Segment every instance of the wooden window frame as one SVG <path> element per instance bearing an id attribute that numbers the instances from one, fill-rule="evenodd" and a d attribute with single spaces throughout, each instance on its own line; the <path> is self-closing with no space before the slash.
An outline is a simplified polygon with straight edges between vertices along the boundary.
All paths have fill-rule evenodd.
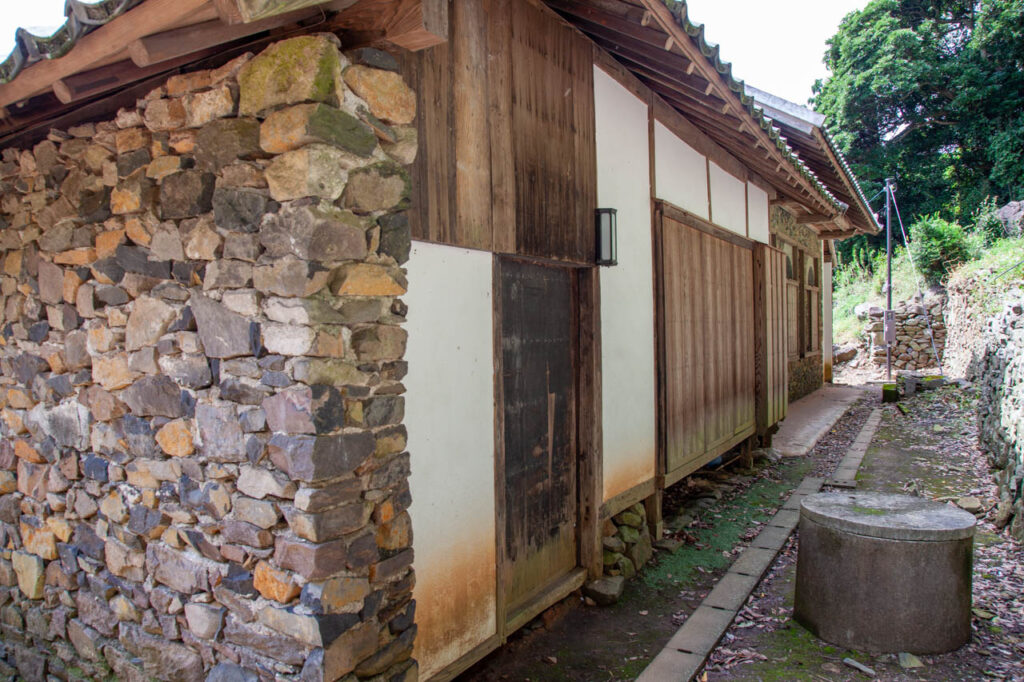
<path id="1" fill-rule="evenodd" d="M 773 246 L 786 253 L 788 246 L 792 251 L 793 278 L 787 277 L 787 301 L 789 287 L 794 287 L 796 291 L 797 325 L 795 346 L 788 349 L 789 360 L 797 360 L 821 354 L 820 339 L 817 333 L 817 328 L 821 320 L 821 258 L 791 239 L 779 234 L 773 234 Z M 807 260 L 815 264 L 815 273 L 818 280 L 818 285 L 807 284 Z M 818 309 L 817 324 L 812 324 L 811 305 Z"/>

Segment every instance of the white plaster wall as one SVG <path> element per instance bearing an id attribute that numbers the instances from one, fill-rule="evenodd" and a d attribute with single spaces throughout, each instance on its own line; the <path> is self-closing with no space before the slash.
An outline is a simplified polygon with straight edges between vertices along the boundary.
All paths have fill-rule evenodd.
<path id="1" fill-rule="evenodd" d="M 679 138 L 660 122 L 656 122 L 654 127 L 655 145 L 655 176 L 656 192 L 658 197 L 703 218 L 708 219 L 708 179 L 706 158 Z"/>
<path id="2" fill-rule="evenodd" d="M 727 172 L 712 161 L 709 165 L 709 177 L 711 193 L 711 222 L 740 235 L 746 236 L 747 232 L 746 221 L 747 208 L 746 203 L 746 183 Z"/>
<path id="3" fill-rule="evenodd" d="M 655 390 L 653 272 L 647 105 L 595 66 L 596 139 L 599 207 L 617 208 L 618 242 L 618 266 L 601 268 L 603 471 L 604 500 L 655 477 Z"/>
<path id="4" fill-rule="evenodd" d="M 748 181 L 747 186 L 747 194 L 749 229 L 749 236 L 752 240 L 768 244 L 770 240 L 769 220 L 770 213 L 768 193 Z"/>
<path id="5" fill-rule="evenodd" d="M 408 266 L 409 293 L 404 299 L 409 306 L 405 419 L 411 463 L 412 524 L 415 560 L 418 633 L 415 647 L 424 680 L 496 633 L 494 449 L 492 257 L 489 253 L 415 241 Z"/>

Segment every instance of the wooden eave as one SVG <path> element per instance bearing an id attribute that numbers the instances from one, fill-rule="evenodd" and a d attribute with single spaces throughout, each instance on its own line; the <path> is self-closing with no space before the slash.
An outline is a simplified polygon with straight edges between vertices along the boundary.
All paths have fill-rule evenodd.
<path id="1" fill-rule="evenodd" d="M 804 162 L 744 92 L 743 84 L 732 77 L 730 65 L 719 61 L 718 48 L 706 44 L 702 28 L 687 21 L 685 4 L 660 0 L 542 0 L 551 8 L 586 35 L 627 69 L 657 96 L 691 122 L 703 133 L 767 181 L 796 213 L 827 216 L 828 223 L 807 223 L 816 231 L 850 229 L 844 214 L 849 203 L 832 193 L 833 188 L 843 188 L 841 181 L 835 185 L 817 176 L 814 169 Z"/>
<path id="2" fill-rule="evenodd" d="M 346 45 L 393 45 L 410 50 L 423 49 L 447 40 L 447 0 L 103 0 L 104 13 L 83 24 L 77 15 L 90 5 L 70 0 L 66 24 L 51 37 L 37 38 L 20 29 L 16 50 L 2 62 L 0 70 L 0 146 L 42 138 L 51 126 L 68 125 L 109 115 L 120 106 L 126 106 L 163 82 L 169 75 L 194 68 L 215 66 L 247 51 L 257 51 L 270 42 L 300 33 L 329 32 L 355 36 Z"/>
<path id="3" fill-rule="evenodd" d="M 776 119 L 776 123 L 787 141 L 805 163 L 830 189 L 835 197 L 850 207 L 846 215 L 856 233 L 873 234 L 878 233 L 879 227 L 852 173 L 845 162 L 834 149 L 831 142 L 820 128 L 814 127 L 809 135 Z"/>

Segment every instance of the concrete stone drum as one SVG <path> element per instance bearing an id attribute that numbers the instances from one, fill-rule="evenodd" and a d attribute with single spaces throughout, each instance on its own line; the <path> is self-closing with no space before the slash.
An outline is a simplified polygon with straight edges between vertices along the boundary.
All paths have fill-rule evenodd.
<path id="1" fill-rule="evenodd" d="M 801 505 L 795 608 L 795 618 L 819 638 L 844 647 L 875 652 L 943 653 L 959 648 L 970 640 L 973 537 L 976 523 L 974 516 L 960 509 L 929 500 L 902 495 L 860 492 L 852 493 L 822 493 L 807 497 Z"/>

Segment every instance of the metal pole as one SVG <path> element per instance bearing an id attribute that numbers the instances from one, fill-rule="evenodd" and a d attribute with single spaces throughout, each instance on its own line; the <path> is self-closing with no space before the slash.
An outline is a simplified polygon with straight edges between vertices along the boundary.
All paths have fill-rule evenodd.
<path id="1" fill-rule="evenodd" d="M 884 318 L 884 333 L 886 341 L 887 369 L 887 381 L 892 382 L 892 347 L 891 338 L 892 332 L 889 328 L 892 323 L 892 242 L 891 215 L 892 191 L 892 179 L 887 177 L 885 182 L 886 200 L 886 227 L 887 273 L 886 281 L 887 297 L 886 314 Z"/>

